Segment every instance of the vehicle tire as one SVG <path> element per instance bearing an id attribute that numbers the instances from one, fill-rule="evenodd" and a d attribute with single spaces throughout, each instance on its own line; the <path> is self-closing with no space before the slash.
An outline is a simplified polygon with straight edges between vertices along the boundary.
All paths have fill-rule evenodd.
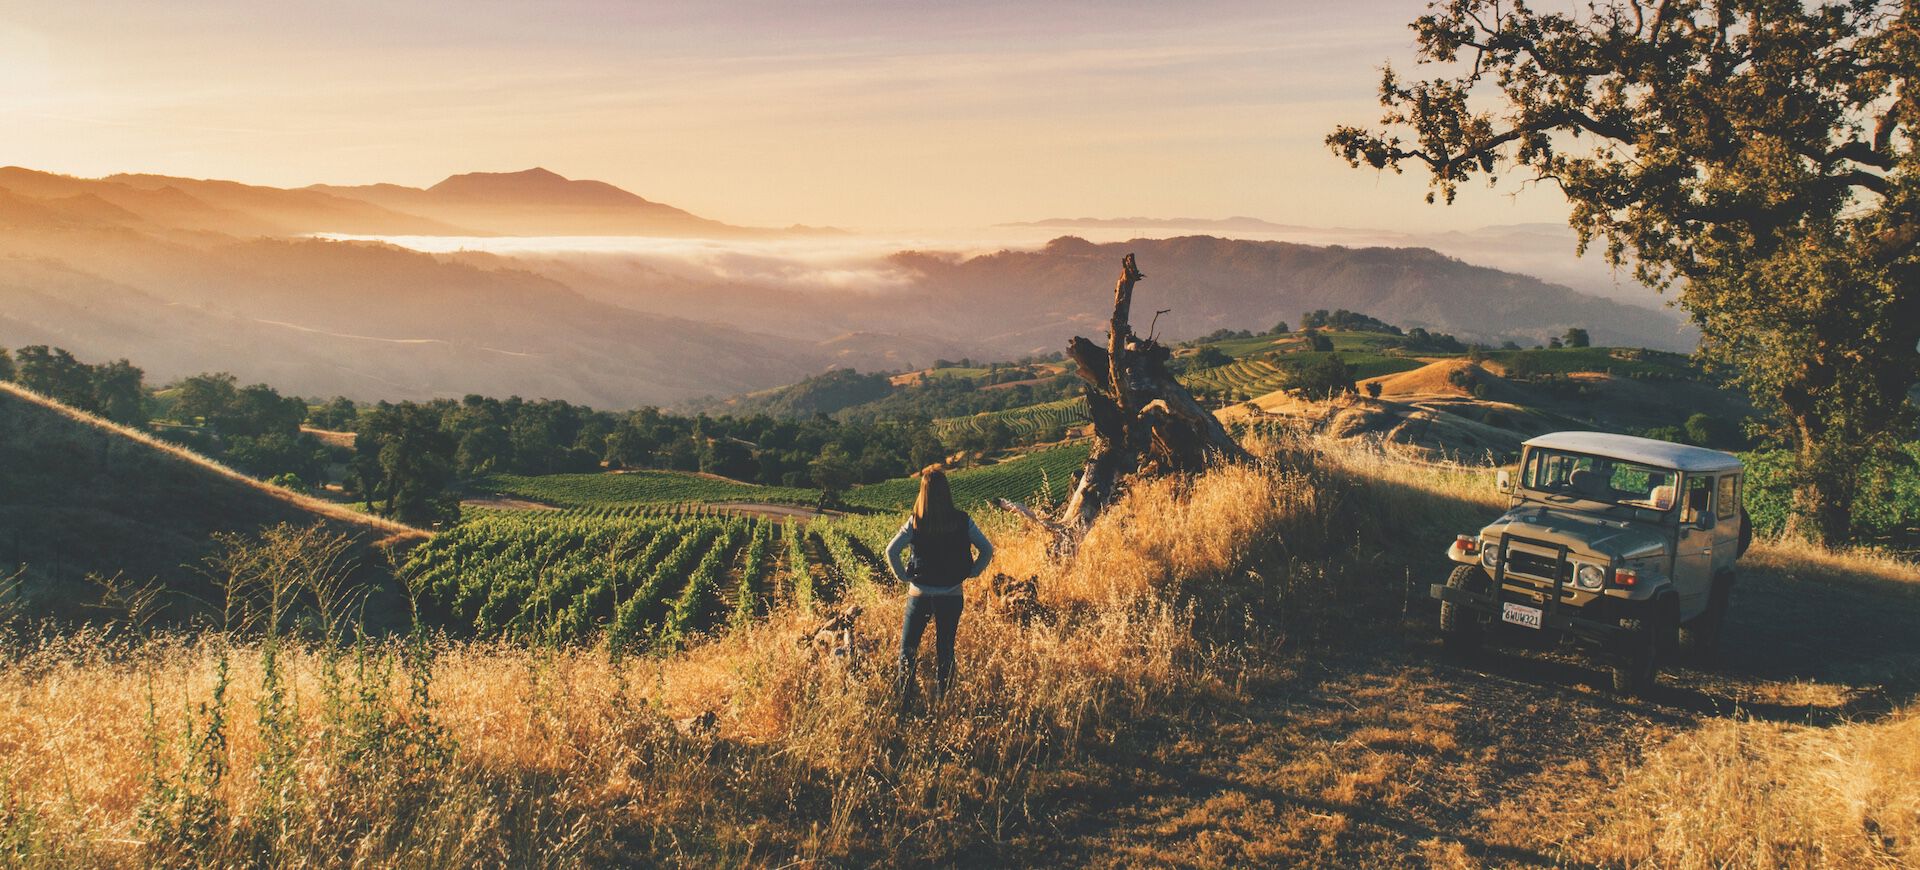
<path id="1" fill-rule="evenodd" d="M 1612 672 L 1612 687 L 1615 692 L 1624 695 L 1643 695 L 1656 684 L 1662 651 L 1666 646 L 1665 638 L 1670 636 L 1673 629 L 1672 605 L 1667 599 L 1651 602 L 1649 613 L 1643 617 L 1621 619 L 1620 626 L 1632 633 L 1617 650 Z"/>
<path id="2" fill-rule="evenodd" d="M 1736 553 L 1736 558 L 1744 557 L 1752 542 L 1754 534 L 1751 518 L 1743 504 L 1740 511 L 1741 525 Z"/>
<path id="3" fill-rule="evenodd" d="M 1677 636 L 1678 648 L 1682 656 L 1692 661 L 1710 661 L 1716 653 L 1729 606 L 1733 577 L 1730 573 L 1723 573 L 1714 579 L 1706 609 L 1697 617 L 1680 625 Z"/>
<path id="4" fill-rule="evenodd" d="M 1462 656 L 1472 655 L 1480 649 L 1484 639 L 1485 629 L 1478 614 L 1471 610 L 1443 600 L 1440 607 L 1439 627 L 1445 649 L 1452 654 Z M 1491 580 L 1479 566 L 1461 565 L 1452 570 L 1445 583 L 1446 588 L 1464 590 L 1484 594 L 1491 585 Z"/>

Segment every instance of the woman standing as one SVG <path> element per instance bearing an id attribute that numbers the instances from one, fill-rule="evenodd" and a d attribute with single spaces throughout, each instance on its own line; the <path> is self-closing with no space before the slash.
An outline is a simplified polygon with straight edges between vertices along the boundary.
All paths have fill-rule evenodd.
<path id="1" fill-rule="evenodd" d="M 963 581 L 981 574 L 992 560 L 993 548 L 976 524 L 954 505 L 947 476 L 937 465 L 923 470 L 921 485 L 912 513 L 885 550 L 889 567 L 909 588 L 901 642 L 901 704 L 904 711 L 914 698 L 917 648 L 930 618 L 936 629 L 936 697 L 945 693 L 953 669 L 955 637 L 963 605 Z M 902 555 L 909 545 L 914 548 L 914 559 L 903 565 Z"/>

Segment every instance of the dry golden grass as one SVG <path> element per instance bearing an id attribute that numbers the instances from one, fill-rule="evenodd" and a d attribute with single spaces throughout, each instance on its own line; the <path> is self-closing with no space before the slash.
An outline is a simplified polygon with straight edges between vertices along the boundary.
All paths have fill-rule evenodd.
<path id="1" fill-rule="evenodd" d="M 429 705 L 411 691 L 404 644 L 329 655 L 324 648 L 176 639 L 93 653 L 81 640 L 34 652 L 0 673 L 0 780 L 17 862 L 133 865 L 158 860 L 223 863 L 243 860 L 446 864 L 509 856 L 561 865 L 593 861 L 927 860 L 988 851 L 1030 822 L 1085 743 L 1104 739 L 1175 697 L 1229 692 L 1193 629 L 1195 598 L 1179 593 L 1245 574 L 1257 540 L 1286 534 L 1297 543 L 1328 537 L 1312 481 L 1267 469 L 1229 469 L 1193 482 L 1158 482 L 1135 488 L 1064 564 L 1047 562 L 1037 534 L 1003 533 L 997 570 L 1037 575 L 1057 620 L 1025 628 L 971 599 L 959 639 L 959 684 L 931 713 L 897 716 L 893 656 L 903 603 L 897 591 L 858 587 L 864 654 L 850 664 L 819 660 L 795 639 L 811 616 L 788 611 L 673 656 L 612 658 L 600 649 L 536 649 L 500 644 L 442 644 L 431 650 Z M 218 781 L 205 778 L 208 722 L 223 710 Z M 675 725 L 711 713 L 712 727 Z"/>
<path id="2" fill-rule="evenodd" d="M 1920 594 L 1920 565 L 1889 553 L 1867 548 L 1832 550 L 1818 547 L 1796 539 L 1757 540 L 1748 554 L 1742 557 L 1741 569 L 1769 571 L 1786 578 L 1848 583 L 1911 584 L 1912 594 Z"/>
<path id="3" fill-rule="evenodd" d="M 1595 832 L 1579 846 L 1590 859 L 1607 863 L 1684 868 L 1771 867 L 1890 868 L 1920 865 L 1920 708 L 1909 707 L 1876 722 L 1820 727 L 1725 719 L 1713 721 L 1658 748 L 1607 797 Z"/>
<path id="4" fill-rule="evenodd" d="M 1401 574 L 1444 527 L 1465 530 L 1501 505 L 1487 468 L 1423 465 L 1364 446 L 1293 440 L 1261 447 L 1274 463 L 1135 487 L 1064 563 L 1047 560 L 1039 534 L 999 530 L 997 571 L 1037 577 L 1055 621 L 1023 627 L 970 594 L 960 634 L 957 686 L 935 710 L 897 715 L 892 658 L 902 606 L 898 591 L 859 586 L 861 656 L 821 661 L 795 640 L 813 616 L 789 610 L 668 657 L 610 657 L 604 650 L 395 640 L 348 649 L 207 637 L 115 643 L 88 634 L 38 642 L 0 668 L 0 862 L 12 865 L 454 865 L 1007 863 L 1021 857 L 1129 781 L 1099 759 L 1145 721 L 1160 721 L 1163 757 L 1233 757 L 1245 780 L 1098 838 L 1110 862 L 1191 866 L 1330 862 L 1359 853 L 1439 866 L 1475 866 L 1487 846 L 1464 847 L 1439 829 L 1408 834 L 1397 852 L 1354 850 L 1381 814 L 1417 815 L 1462 779 L 1457 766 L 1510 764 L 1467 740 L 1474 711 L 1429 671 L 1336 674 L 1311 662 L 1331 588 L 1345 605 L 1398 612 Z M 1555 843 L 1493 839 L 1582 862 L 1655 866 L 1911 866 L 1920 837 L 1920 711 L 1912 706 L 1883 719 L 1823 728 L 1720 718 L 1676 729 L 1637 763 L 1566 767 L 1555 780 L 1592 793 L 1582 812 L 1550 826 Z M 1866 553 L 1830 554 L 1768 541 L 1749 555 L 1753 569 L 1820 583 L 1836 577 L 1898 590 L 1920 578 L 1912 565 Z M 1277 683 L 1277 653 L 1315 674 L 1324 704 L 1277 710 L 1279 726 L 1221 724 L 1203 711 L 1241 708 L 1251 683 Z"/>
<path id="5" fill-rule="evenodd" d="M 1656 748 L 1597 803 L 1595 829 L 1576 843 L 1576 853 L 1604 863 L 1685 868 L 1867 868 L 1920 866 L 1920 706 L 1911 703 L 1879 717 L 1820 725 L 1773 722 L 1741 716 L 1711 719 Z M 1880 595 L 1920 596 L 1920 566 L 1873 550 L 1830 551 L 1794 540 L 1759 541 L 1741 562 L 1741 571 L 1770 575 L 1769 581 L 1864 585 Z M 1811 707 L 1837 707 L 1862 687 L 1833 682 L 1798 682 L 1760 686 L 1759 699 Z M 1807 630 L 1832 630 L 1831 624 L 1814 621 Z"/>

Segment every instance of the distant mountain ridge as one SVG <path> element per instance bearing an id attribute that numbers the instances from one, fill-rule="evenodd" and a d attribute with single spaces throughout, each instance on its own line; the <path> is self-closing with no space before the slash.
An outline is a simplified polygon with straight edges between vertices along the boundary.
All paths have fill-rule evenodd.
<path id="1" fill-rule="evenodd" d="M 453 175 L 425 189 L 387 183 L 355 186 L 317 184 L 301 188 L 280 188 L 229 181 L 131 173 L 88 179 L 11 166 L 0 168 L 0 189 L 41 200 L 91 196 L 126 213 L 95 216 L 100 221 L 181 231 L 212 231 L 236 236 L 329 234 L 383 236 L 397 235 L 644 236 L 733 238 L 838 232 L 795 225 L 784 229 L 734 226 L 645 198 L 602 181 L 569 179 L 542 167 L 515 172 L 474 172 Z"/>
<path id="2" fill-rule="evenodd" d="M 13 167 L 0 169 L 0 346 L 57 344 L 89 358 L 132 358 L 156 381 L 221 369 L 303 395 L 385 399 L 457 398 L 468 393 L 560 398 L 613 409 L 735 394 L 792 383 L 837 366 L 871 371 L 917 369 L 939 358 L 1010 359 L 1058 350 L 1071 335 L 1101 336 L 1119 258 L 1135 252 L 1149 277 L 1138 292 L 1138 310 L 1172 309 L 1157 323 L 1160 336 L 1180 341 L 1222 328 L 1262 330 L 1309 310 L 1343 308 L 1494 344 L 1509 338 L 1531 345 L 1578 325 L 1598 343 L 1680 349 L 1692 344 L 1671 314 L 1619 305 L 1555 284 L 1415 248 L 1325 246 L 1192 235 L 1101 244 L 1065 235 L 1040 248 L 970 256 L 943 250 L 868 252 L 856 263 L 816 257 L 802 246 L 737 245 L 618 245 L 589 254 L 452 252 L 433 255 L 376 242 L 327 241 L 310 235 L 460 235 L 514 228 L 510 221 L 538 219 L 544 232 L 602 232 L 615 213 L 629 230 L 661 220 L 703 236 L 703 219 L 604 184 L 567 179 L 545 170 L 457 175 L 429 188 L 288 189 L 140 174 L 81 179 Z"/>
<path id="3" fill-rule="evenodd" d="M 437 221 L 472 228 L 475 234 L 530 235 L 627 235 L 729 237 L 767 235 L 776 231 L 733 226 L 694 215 L 684 210 L 654 202 L 605 182 L 571 179 L 538 167 L 516 172 L 476 172 L 453 175 L 425 189 L 386 184 L 359 186 L 311 185 L 304 190 L 364 201 L 396 211 L 421 215 Z"/>
<path id="4" fill-rule="evenodd" d="M 996 226 L 1004 227 L 1067 228 L 1111 228 L 1172 229 L 1204 231 L 1275 232 L 1316 231 L 1311 227 L 1274 223 L 1263 219 L 1245 216 L 1234 216 L 1226 218 L 1163 218 L 1141 217 L 1103 218 L 1086 217 L 1072 218 L 1048 218 L 1035 221 L 1001 223 Z"/>
<path id="5" fill-rule="evenodd" d="M 1074 230 L 1098 233 L 1111 240 L 1118 233 L 1166 230 L 1236 236 L 1250 240 L 1284 241 L 1326 246 L 1428 248 L 1475 264 L 1525 274 L 1584 293 L 1643 308 L 1660 309 L 1670 300 L 1634 279 L 1631 266 L 1616 267 L 1605 261 L 1597 246 L 1585 256 L 1574 256 L 1579 249 L 1578 235 L 1566 223 L 1538 222 L 1491 225 L 1424 232 L 1400 231 L 1355 227 L 1331 227 L 1284 224 L 1246 216 L 1217 218 L 1135 216 L 1114 218 L 1084 217 L 1056 217 L 1033 221 L 1002 223 L 999 227 Z"/>

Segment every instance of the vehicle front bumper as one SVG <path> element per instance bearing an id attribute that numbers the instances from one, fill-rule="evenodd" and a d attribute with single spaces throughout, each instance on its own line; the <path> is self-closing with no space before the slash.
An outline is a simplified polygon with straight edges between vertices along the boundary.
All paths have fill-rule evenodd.
<path id="1" fill-rule="evenodd" d="M 1632 602 L 1601 596 L 1585 607 L 1576 608 L 1554 601 L 1542 601 L 1516 594 L 1481 593 L 1436 583 L 1430 585 L 1430 597 L 1489 616 L 1493 624 L 1504 625 L 1502 614 L 1506 600 L 1542 609 L 1542 630 L 1562 632 L 1582 639 L 1609 646 L 1630 637 L 1632 633 L 1618 625 L 1618 617 L 1625 615 L 1616 611 Z M 1516 626 L 1516 630 L 1527 630 Z"/>

